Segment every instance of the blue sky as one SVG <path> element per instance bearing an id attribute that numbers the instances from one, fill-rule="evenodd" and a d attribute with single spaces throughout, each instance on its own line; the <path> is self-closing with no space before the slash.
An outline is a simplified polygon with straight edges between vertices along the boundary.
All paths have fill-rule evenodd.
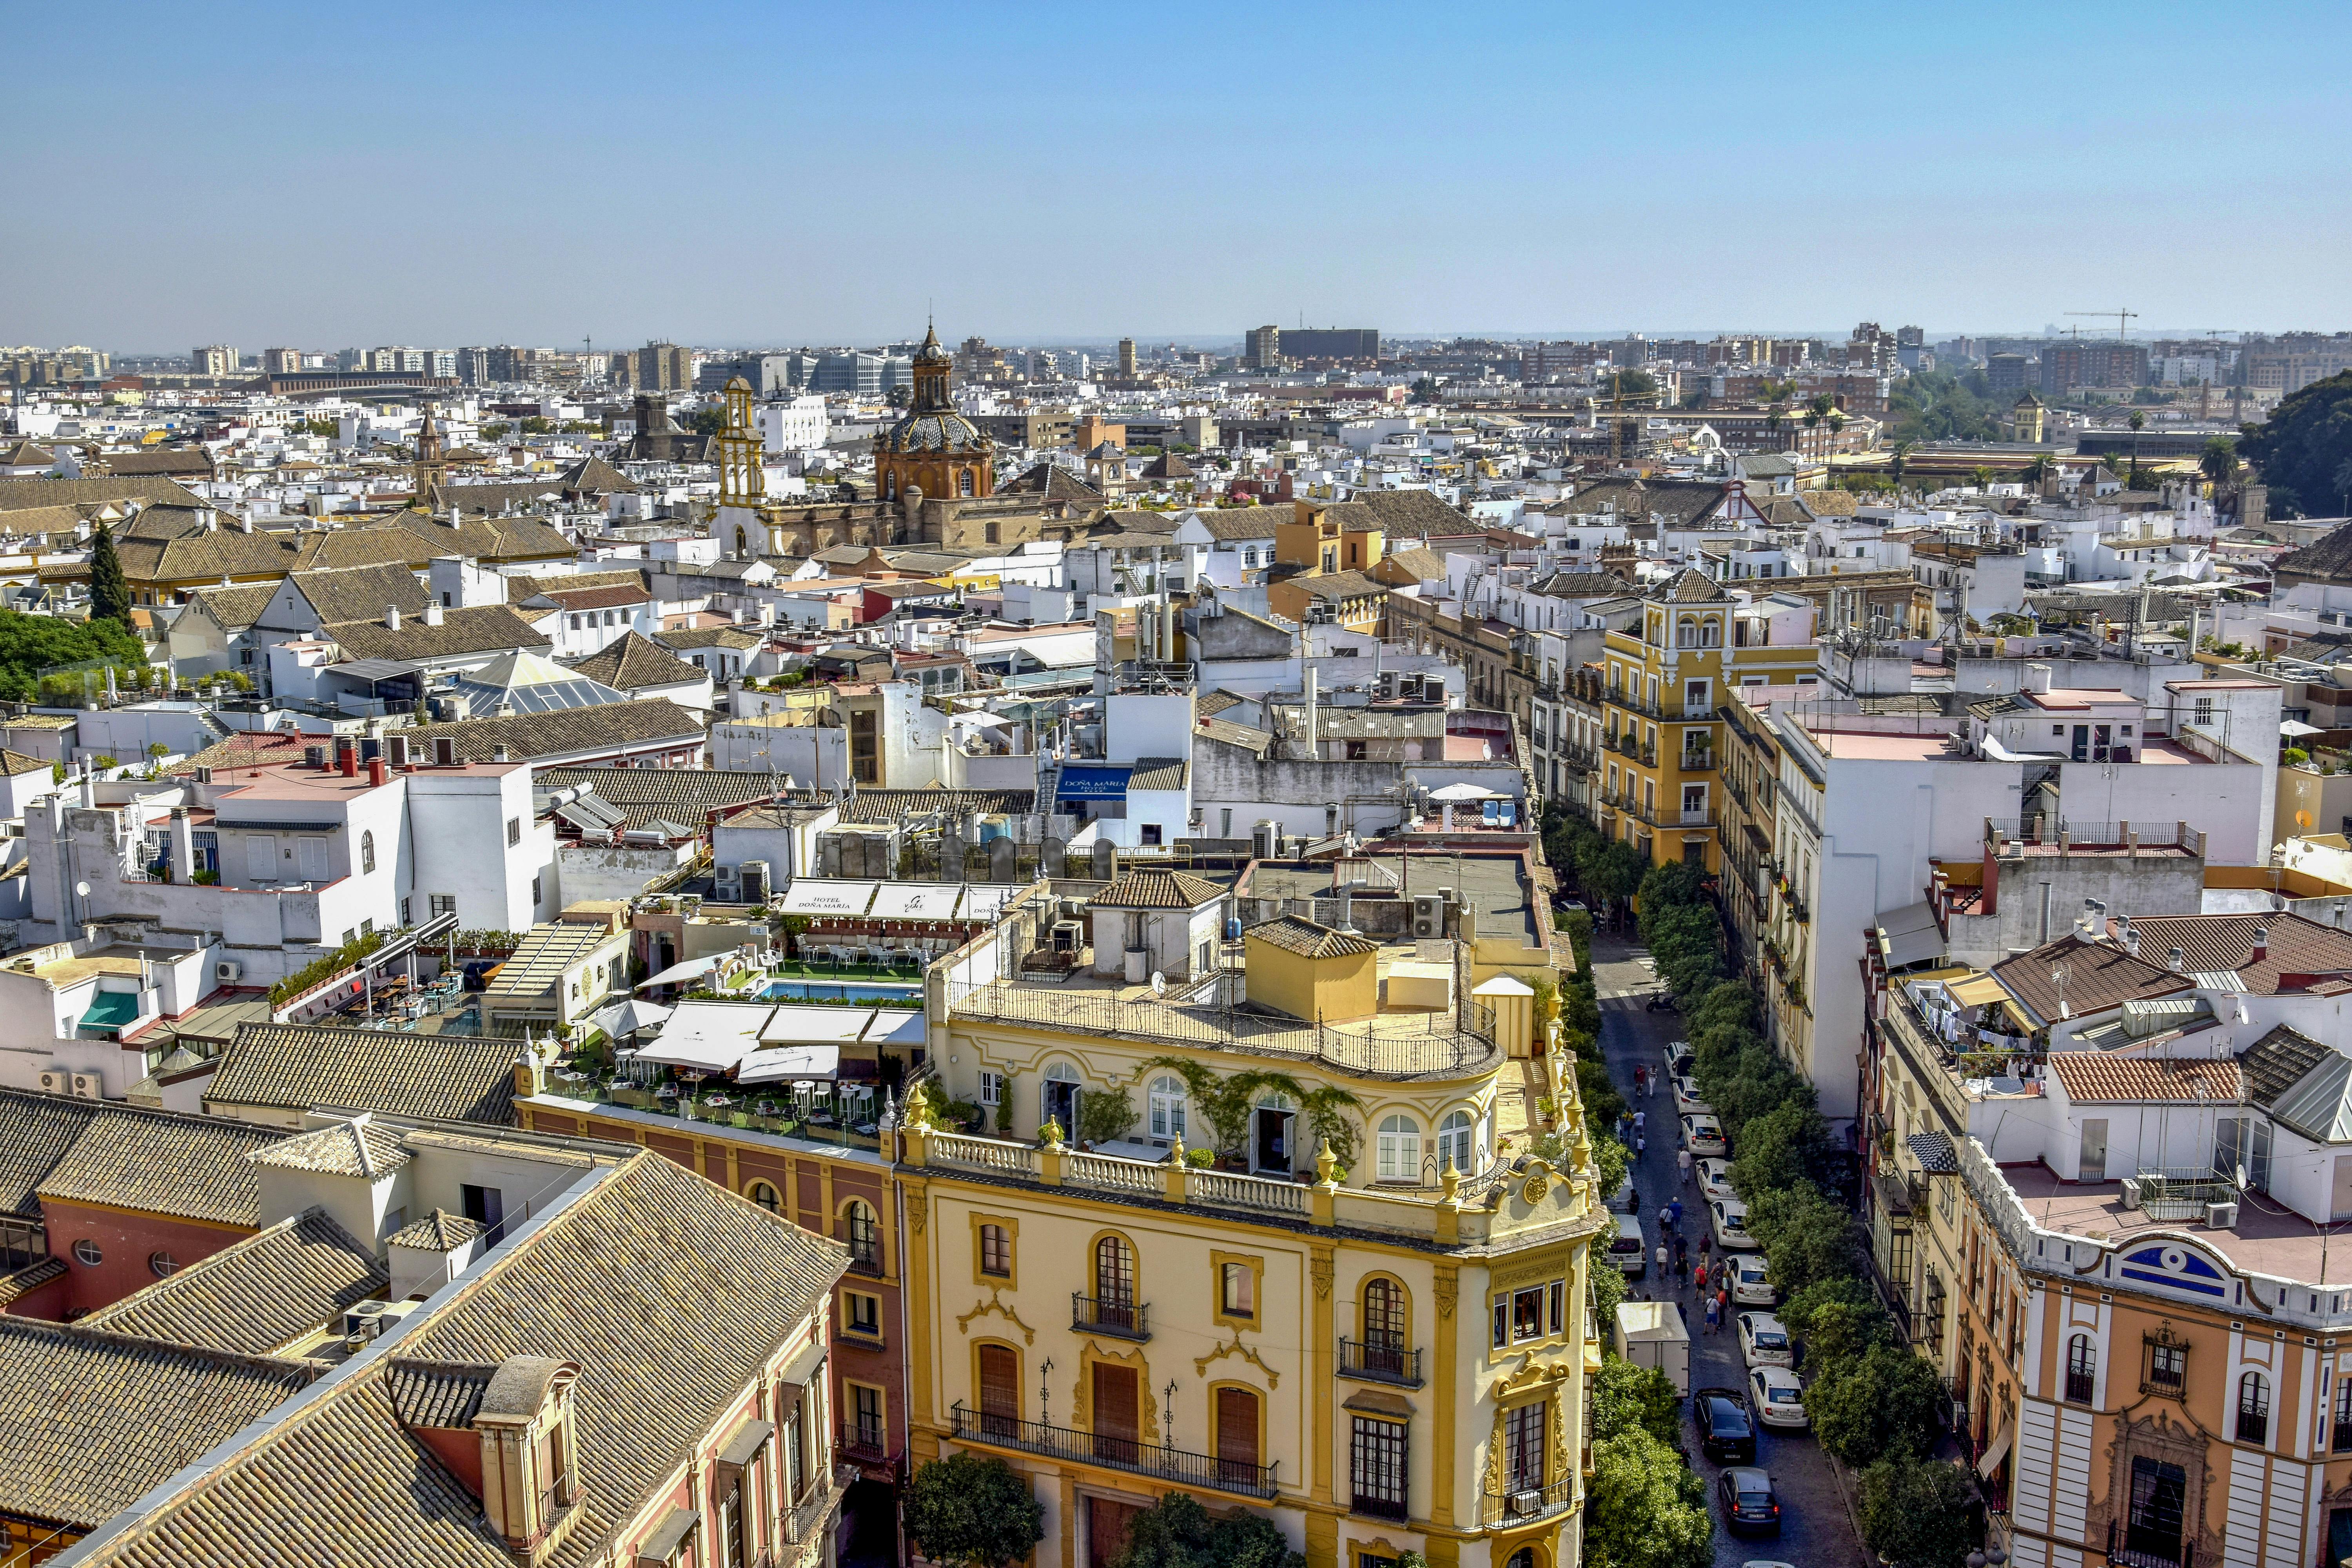
<path id="1" fill-rule="evenodd" d="M 2346 326 L 2350 7 L 2310 5 L 662 5 L 37 6 L 4 0 L 13 62 L 0 343 L 87 342 L 123 351 L 368 343 L 865 342 L 919 331 L 928 304 L 946 334 L 1017 342 L 1230 337 L 1258 321 L 1378 326 L 1390 333 L 1845 329 L 1863 318 L 1948 331 L 2034 331 L 2074 310 L 2129 305 L 2158 331 Z"/>

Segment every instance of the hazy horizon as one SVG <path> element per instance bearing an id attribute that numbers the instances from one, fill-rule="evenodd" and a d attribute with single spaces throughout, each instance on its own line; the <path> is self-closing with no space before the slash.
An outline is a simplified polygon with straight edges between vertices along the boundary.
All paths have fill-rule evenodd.
<path id="1" fill-rule="evenodd" d="M 1376 326 L 1390 337 L 1844 332 L 1862 319 L 1970 335 L 2037 335 L 2052 322 L 2109 337 L 2115 323 L 2067 313 L 2130 306 L 2135 337 L 2336 327 L 2344 291 L 2347 89 L 2328 71 L 2279 66 L 2336 58 L 2352 32 L 2346 9 L 2280 5 L 2246 13 L 1992 5 L 1955 18 L 1863 6 L 1622 10 L 1197 7 L 1180 23 L 1068 7 L 725 7 L 675 14 L 593 1 L 558 10 L 415 5 L 386 12 L 252 7 L 16 14 L 17 201 L 0 223 L 13 261 L 0 341 L 175 354 L 200 342 L 316 350 L 378 344 L 873 344 L 919 335 L 928 310 L 944 336 L 1016 343 L 1228 342 L 1264 321 Z M 1721 321 L 1725 328 L 1444 328 L 1404 323 L 1486 320 Z M 2210 103 L 2151 83 L 2163 62 L 2193 62 Z"/>

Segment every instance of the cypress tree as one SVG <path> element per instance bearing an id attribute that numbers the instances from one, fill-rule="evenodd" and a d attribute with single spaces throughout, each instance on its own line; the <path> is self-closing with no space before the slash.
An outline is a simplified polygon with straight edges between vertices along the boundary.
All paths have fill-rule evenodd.
<path id="1" fill-rule="evenodd" d="M 91 618 L 111 618 L 128 626 L 130 618 L 131 594 L 108 524 L 102 521 L 96 524 L 90 566 Z"/>

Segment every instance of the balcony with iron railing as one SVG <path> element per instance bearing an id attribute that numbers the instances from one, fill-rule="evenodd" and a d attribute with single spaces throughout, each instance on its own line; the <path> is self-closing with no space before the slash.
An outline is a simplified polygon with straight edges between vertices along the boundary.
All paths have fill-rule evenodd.
<path id="1" fill-rule="evenodd" d="M 1696 747 L 1686 747 L 1677 754 L 1677 764 L 1681 772 L 1689 773 L 1712 772 L 1716 764 L 1716 756 L 1711 748 Z"/>
<path id="2" fill-rule="evenodd" d="M 1423 1386 L 1421 1351 L 1389 1344 L 1362 1342 L 1342 1337 L 1339 1342 L 1339 1376 L 1414 1389 Z"/>
<path id="3" fill-rule="evenodd" d="M 1580 1479 L 1572 1476 L 1544 1486 L 1509 1489 L 1500 1493 L 1489 1492 L 1483 1494 L 1481 1521 L 1486 1527 L 1511 1526 L 1531 1522 L 1557 1513 L 1575 1504 Z"/>
<path id="4" fill-rule="evenodd" d="M 1081 1292 L 1072 1292 L 1072 1328 L 1077 1331 L 1096 1332 L 1142 1342 L 1151 1338 L 1148 1324 L 1148 1304 L 1087 1296 Z"/>
<path id="5" fill-rule="evenodd" d="M 843 1455 L 855 1461 L 868 1465 L 887 1465 L 892 1458 L 886 1429 L 880 1422 L 852 1421 L 843 1424 L 839 1431 L 838 1447 Z"/>
<path id="6" fill-rule="evenodd" d="M 1008 1415 L 971 1410 L 958 1401 L 951 1409 L 953 1436 L 960 1442 L 1037 1455 L 1061 1461 L 1098 1466 L 1174 1483 L 1266 1500 L 1276 1496 L 1276 1466 L 1217 1457 L 1110 1435 L 1099 1434 Z"/>

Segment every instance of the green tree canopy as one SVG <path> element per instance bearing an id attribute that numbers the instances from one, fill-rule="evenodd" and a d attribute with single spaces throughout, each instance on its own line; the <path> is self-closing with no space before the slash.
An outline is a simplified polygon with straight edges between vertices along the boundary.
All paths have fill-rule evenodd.
<path id="1" fill-rule="evenodd" d="M 1223 1518 L 1213 1516 L 1199 1501 L 1184 1494 L 1171 1492 L 1130 1519 L 1125 1545 L 1111 1561 L 1111 1568 L 1304 1568 L 1304 1555 L 1291 1549 L 1278 1529 L 1265 1516 L 1242 1510 Z"/>
<path id="2" fill-rule="evenodd" d="M 92 619 L 109 619 L 128 626 L 131 605 L 131 594 L 108 523 L 102 520 L 97 523 L 93 533 L 90 564 L 90 615 Z"/>
<path id="3" fill-rule="evenodd" d="M 2000 411 L 1980 376 L 1960 377 L 1944 370 L 1917 372 L 1896 382 L 1888 398 L 1886 438 L 1895 443 L 1997 440 Z"/>
<path id="4" fill-rule="evenodd" d="M 1932 1363 L 1905 1349 L 1880 1343 L 1855 1361 L 1828 1364 L 1817 1371 L 1806 1392 L 1805 1405 L 1822 1447 L 1848 1465 L 1860 1466 L 1887 1455 L 1925 1455 L 1937 1436 L 1942 1390 Z"/>
<path id="5" fill-rule="evenodd" d="M 1044 1538 L 1043 1510 L 1029 1485 L 1002 1460 L 962 1451 L 919 1468 L 908 1480 L 901 1505 L 907 1535 L 935 1563 L 995 1568 L 1024 1557 Z"/>
<path id="6" fill-rule="evenodd" d="M 2253 461 L 2268 489 L 2273 513 L 2290 516 L 2326 508 L 2336 494 L 2336 472 L 2352 455 L 2352 372 L 2345 372 L 2317 382 L 2284 398 L 2263 425 L 2248 426 L 2231 455 Z"/>
<path id="7" fill-rule="evenodd" d="M 1594 1445 L 1594 1473 L 1588 1489 L 1583 1540 L 1586 1563 L 1593 1568 L 1706 1568 L 1714 1563 L 1712 1521 L 1706 1507 L 1705 1485 L 1667 1445 L 1646 1430 L 1636 1426 Z"/>
<path id="8" fill-rule="evenodd" d="M 27 701 L 37 695 L 40 668 L 104 658 L 122 672 L 143 674 L 147 665 L 144 647 L 123 621 L 100 618 L 80 625 L 52 616 L 0 610 L 0 698 Z M 71 689 L 70 698 L 62 690 L 55 694 L 55 700 L 78 701 L 82 685 L 78 676 L 67 679 Z"/>
<path id="9" fill-rule="evenodd" d="M 1860 1476 L 1860 1507 L 1864 1538 L 1871 1550 L 1900 1568 L 1962 1568 L 1973 1546 L 1969 1480 L 1956 1465 L 1890 1456 L 1869 1465 Z"/>
<path id="10" fill-rule="evenodd" d="M 1836 1166 L 1840 1151 L 1825 1119 L 1806 1100 L 1792 1097 L 1747 1121 L 1738 1137 L 1732 1170 L 1733 1184 L 1743 1193 L 1793 1187 L 1801 1182 L 1823 1185 Z"/>
<path id="11" fill-rule="evenodd" d="M 1630 1431 L 1643 1431 L 1669 1447 L 1681 1440 L 1680 1397 L 1671 1378 L 1662 1369 L 1641 1367 L 1612 1352 L 1604 1354 L 1603 1363 L 1591 1384 L 1590 1438 L 1598 1444 Z"/>
<path id="12" fill-rule="evenodd" d="M 1759 1194 L 1749 1200 L 1748 1229 L 1765 1245 L 1772 1281 L 1782 1293 L 1801 1290 L 1820 1279 L 1860 1274 L 1863 1237 L 1852 1214 L 1808 1183 L 1790 1188 Z"/>

